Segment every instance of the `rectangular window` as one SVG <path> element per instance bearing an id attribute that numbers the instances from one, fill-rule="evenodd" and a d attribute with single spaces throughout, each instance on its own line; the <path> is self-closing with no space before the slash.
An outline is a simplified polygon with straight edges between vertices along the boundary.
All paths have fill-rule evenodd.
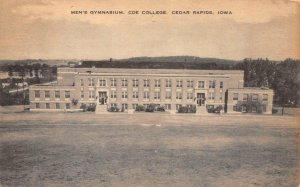
<path id="1" fill-rule="evenodd" d="M 240 94 L 237 93 L 233 93 L 233 100 L 238 100 L 238 95 Z"/>
<path id="2" fill-rule="evenodd" d="M 177 80 L 176 83 L 176 87 L 182 87 L 182 80 Z"/>
<path id="3" fill-rule="evenodd" d="M 215 81 L 209 81 L 209 88 L 215 88 Z"/>
<path id="4" fill-rule="evenodd" d="M 91 99 L 95 97 L 94 91 L 89 91 L 89 98 Z"/>
<path id="5" fill-rule="evenodd" d="M 138 99 L 138 92 L 133 92 L 133 97 L 134 99 Z"/>
<path id="6" fill-rule="evenodd" d="M 36 109 L 39 109 L 40 107 L 40 103 L 36 103 L 35 106 Z"/>
<path id="7" fill-rule="evenodd" d="M 223 93 L 221 92 L 220 91 L 219 100 L 222 100 L 223 98 Z"/>
<path id="8" fill-rule="evenodd" d="M 65 91 L 65 98 L 70 98 L 70 91 Z"/>
<path id="9" fill-rule="evenodd" d="M 133 87 L 138 87 L 139 86 L 139 82 L 138 79 L 134 79 L 133 82 Z"/>
<path id="10" fill-rule="evenodd" d="M 145 109 L 148 108 L 149 104 L 143 104 L 143 105 Z"/>
<path id="11" fill-rule="evenodd" d="M 176 104 L 176 110 L 178 110 L 183 106 L 181 104 Z"/>
<path id="12" fill-rule="evenodd" d="M 159 100 L 160 98 L 160 92 L 155 92 L 154 94 L 154 98 L 155 100 Z"/>
<path id="13" fill-rule="evenodd" d="M 171 104 L 165 104 L 165 109 L 167 110 L 171 110 Z"/>
<path id="14" fill-rule="evenodd" d="M 144 99 L 149 99 L 149 92 L 144 92 Z"/>
<path id="15" fill-rule="evenodd" d="M 40 91 L 35 91 L 35 98 L 40 98 Z"/>
<path id="16" fill-rule="evenodd" d="M 111 91 L 111 93 L 110 97 L 112 98 L 116 98 L 116 91 Z"/>
<path id="17" fill-rule="evenodd" d="M 118 104 L 114 103 L 109 104 L 112 106 L 110 107 L 117 107 L 117 105 Z"/>
<path id="18" fill-rule="evenodd" d="M 122 79 L 122 85 L 121 83 L 122 87 L 127 87 L 128 85 L 127 79 L 123 78 L 125 79 Z"/>
<path id="19" fill-rule="evenodd" d="M 204 88 L 205 86 L 205 82 L 203 81 L 198 81 L 198 88 Z"/>
<path id="20" fill-rule="evenodd" d="M 132 108 L 135 110 L 137 108 L 138 104 L 132 104 Z"/>
<path id="21" fill-rule="evenodd" d="M 127 110 L 128 108 L 128 104 L 126 103 L 122 103 L 122 108 L 123 110 Z"/>
<path id="22" fill-rule="evenodd" d="M 116 79 L 112 78 L 110 81 L 111 81 L 111 87 L 116 87 Z"/>
<path id="23" fill-rule="evenodd" d="M 56 109 L 60 109 L 60 103 L 56 103 L 55 107 L 56 105 Z"/>
<path id="24" fill-rule="evenodd" d="M 233 107 L 233 111 L 237 111 L 237 105 L 234 105 Z"/>
<path id="25" fill-rule="evenodd" d="M 122 94 L 122 99 L 127 99 L 127 91 L 123 91 Z"/>
<path id="26" fill-rule="evenodd" d="M 192 100 L 193 98 L 193 93 L 187 93 L 187 98 L 188 100 Z"/>
<path id="27" fill-rule="evenodd" d="M 220 88 L 223 88 L 223 81 L 221 81 L 220 84 Z"/>
<path id="28" fill-rule="evenodd" d="M 155 81 L 155 87 L 160 87 L 160 80 L 158 79 L 153 81 Z"/>
<path id="29" fill-rule="evenodd" d="M 172 95 L 172 92 L 165 92 L 166 96 L 165 94 L 165 99 L 171 99 Z"/>
<path id="30" fill-rule="evenodd" d="M 80 79 L 80 85 L 83 86 L 84 86 L 84 80 L 82 79 Z"/>
<path id="31" fill-rule="evenodd" d="M 168 88 L 172 87 L 172 83 L 171 79 L 167 79 L 166 82 L 166 87 Z"/>
<path id="32" fill-rule="evenodd" d="M 243 101 L 247 101 L 248 99 L 248 94 L 243 94 Z"/>
<path id="33" fill-rule="evenodd" d="M 81 91 L 81 99 L 85 98 L 84 97 L 84 91 Z"/>
<path id="34" fill-rule="evenodd" d="M 50 103 L 46 103 L 46 109 L 50 109 Z"/>
<path id="35" fill-rule="evenodd" d="M 50 91 L 45 91 L 45 98 L 50 98 Z"/>
<path id="36" fill-rule="evenodd" d="M 93 78 L 89 78 L 89 86 L 95 86 L 95 80 Z"/>
<path id="37" fill-rule="evenodd" d="M 182 92 L 176 92 L 176 99 L 182 99 Z"/>
<path id="38" fill-rule="evenodd" d="M 215 96 L 214 92 L 209 92 L 208 95 L 208 99 L 210 100 L 214 100 Z"/>
<path id="39" fill-rule="evenodd" d="M 268 94 L 263 94 L 263 101 L 268 101 Z"/>
<path id="40" fill-rule="evenodd" d="M 55 91 L 55 98 L 60 98 L 60 91 Z"/>
<path id="41" fill-rule="evenodd" d="M 144 82 L 144 87 L 149 87 L 149 79 L 145 79 Z"/>
<path id="42" fill-rule="evenodd" d="M 187 83 L 187 87 L 189 88 L 193 88 L 193 81 L 192 80 L 188 80 Z"/>
<path id="43" fill-rule="evenodd" d="M 66 103 L 66 109 L 70 109 L 70 103 Z"/>
<path id="44" fill-rule="evenodd" d="M 255 101 L 259 100 L 258 99 L 258 94 L 253 94 L 252 96 L 252 100 Z"/>
<path id="45" fill-rule="evenodd" d="M 101 87 L 105 87 L 106 85 L 106 80 L 102 79 L 100 79 L 99 82 L 99 86 Z"/>

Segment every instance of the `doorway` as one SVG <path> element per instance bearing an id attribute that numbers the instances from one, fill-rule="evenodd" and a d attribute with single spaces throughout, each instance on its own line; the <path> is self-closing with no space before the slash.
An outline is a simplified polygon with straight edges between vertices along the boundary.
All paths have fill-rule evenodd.
<path id="1" fill-rule="evenodd" d="M 197 93 L 197 106 L 205 106 L 205 93 Z"/>
<path id="2" fill-rule="evenodd" d="M 99 91 L 99 103 L 102 105 L 107 104 L 107 92 L 105 91 Z"/>

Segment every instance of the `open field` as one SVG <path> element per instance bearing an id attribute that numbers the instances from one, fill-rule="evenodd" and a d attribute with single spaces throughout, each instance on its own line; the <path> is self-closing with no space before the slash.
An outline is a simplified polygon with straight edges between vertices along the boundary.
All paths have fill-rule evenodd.
<path id="1" fill-rule="evenodd" d="M 299 167 L 299 129 L 296 117 L 266 116 L 220 116 L 216 115 L 208 116 L 182 115 L 148 114 L 141 114 L 131 115 L 125 114 L 100 116 L 89 113 L 18 113 L 2 112 L 0 126 L 0 186 L 7 186 L 293 186 L 298 186 Z"/>

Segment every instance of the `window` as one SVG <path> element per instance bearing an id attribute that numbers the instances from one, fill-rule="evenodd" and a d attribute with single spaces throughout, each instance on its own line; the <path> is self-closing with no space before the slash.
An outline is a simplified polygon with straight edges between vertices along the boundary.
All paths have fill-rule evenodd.
<path id="1" fill-rule="evenodd" d="M 220 88 L 223 88 L 223 81 L 221 81 L 220 84 Z"/>
<path id="2" fill-rule="evenodd" d="M 165 92 L 166 96 L 165 94 L 165 99 L 171 99 L 172 95 L 172 92 Z"/>
<path id="3" fill-rule="evenodd" d="M 138 99 L 138 92 L 133 92 L 133 97 L 134 99 Z"/>
<path id="4" fill-rule="evenodd" d="M 263 101 L 268 101 L 268 94 L 263 94 Z"/>
<path id="5" fill-rule="evenodd" d="M 127 99 L 127 91 L 123 91 L 122 94 L 122 99 Z"/>
<path id="6" fill-rule="evenodd" d="M 144 99 L 149 99 L 149 92 L 144 92 Z"/>
<path id="7" fill-rule="evenodd" d="M 247 112 L 247 106 L 243 105 L 241 109 L 242 111 L 240 112 Z"/>
<path id="8" fill-rule="evenodd" d="M 149 107 L 149 104 L 143 104 L 143 105 L 145 109 Z"/>
<path id="9" fill-rule="evenodd" d="M 233 100 L 238 100 L 238 93 L 233 93 Z"/>
<path id="10" fill-rule="evenodd" d="M 116 79 L 112 78 L 111 81 L 111 87 L 116 87 Z"/>
<path id="11" fill-rule="evenodd" d="M 65 91 L 65 98 L 70 98 L 70 91 Z"/>
<path id="12" fill-rule="evenodd" d="M 81 99 L 85 98 L 84 97 L 84 91 L 81 91 Z"/>
<path id="13" fill-rule="evenodd" d="M 165 107 L 163 107 L 167 110 L 171 110 L 171 104 L 165 104 Z"/>
<path id="14" fill-rule="evenodd" d="M 40 103 L 36 103 L 35 106 L 36 109 L 39 109 L 40 107 Z"/>
<path id="15" fill-rule="evenodd" d="M 193 93 L 187 93 L 187 98 L 188 100 L 192 100 L 193 98 Z"/>
<path id="16" fill-rule="evenodd" d="M 60 103 L 56 103 L 55 107 L 56 105 L 56 109 L 60 109 Z"/>
<path id="17" fill-rule="evenodd" d="M 70 103 L 66 103 L 66 109 L 70 109 Z"/>
<path id="18" fill-rule="evenodd" d="M 204 88 L 205 86 L 205 82 L 203 81 L 198 81 L 198 88 Z"/>
<path id="19" fill-rule="evenodd" d="M 176 104 L 176 110 L 178 110 L 183 106 L 181 104 Z"/>
<path id="20" fill-rule="evenodd" d="M 122 103 L 122 110 L 127 110 L 128 108 L 128 104 L 126 103 Z"/>
<path id="21" fill-rule="evenodd" d="M 50 109 L 50 103 L 46 103 L 46 109 Z"/>
<path id="22" fill-rule="evenodd" d="M 149 87 L 149 79 L 145 79 L 144 82 L 144 87 Z"/>
<path id="23" fill-rule="evenodd" d="M 215 88 L 215 81 L 209 81 L 209 88 Z"/>
<path id="24" fill-rule="evenodd" d="M 111 91 L 111 93 L 110 97 L 112 98 L 116 98 L 116 91 Z"/>
<path id="25" fill-rule="evenodd" d="M 95 80 L 93 78 L 89 78 L 89 86 L 95 86 Z"/>
<path id="26" fill-rule="evenodd" d="M 55 98 L 60 98 L 60 91 L 55 91 Z"/>
<path id="27" fill-rule="evenodd" d="M 84 80 L 82 79 L 80 79 L 80 85 L 83 86 L 84 86 Z"/>
<path id="28" fill-rule="evenodd" d="M 160 87 L 160 80 L 158 79 L 159 80 L 154 80 L 155 82 L 155 87 Z"/>
<path id="29" fill-rule="evenodd" d="M 176 92 L 176 99 L 182 99 L 182 92 Z"/>
<path id="30" fill-rule="evenodd" d="M 172 81 L 169 79 L 167 79 L 166 82 L 166 87 L 168 88 L 172 87 Z"/>
<path id="31" fill-rule="evenodd" d="M 252 100 L 255 101 L 259 100 L 258 99 L 258 94 L 253 94 L 252 96 Z"/>
<path id="32" fill-rule="evenodd" d="M 182 80 L 177 80 L 176 83 L 176 87 L 182 87 Z"/>
<path id="33" fill-rule="evenodd" d="M 193 88 L 193 81 L 192 80 L 188 80 L 187 83 L 187 87 L 189 88 Z"/>
<path id="34" fill-rule="evenodd" d="M 136 79 L 134 79 L 133 82 L 133 87 L 138 87 L 139 85 L 139 81 Z"/>
<path id="35" fill-rule="evenodd" d="M 95 97 L 94 91 L 89 91 L 89 98 L 91 99 Z"/>
<path id="36" fill-rule="evenodd" d="M 214 100 L 215 96 L 214 92 L 209 92 L 208 95 L 208 99 L 210 100 Z"/>
<path id="37" fill-rule="evenodd" d="M 50 91 L 45 91 L 45 98 L 50 98 Z"/>
<path id="38" fill-rule="evenodd" d="M 248 94 L 243 94 L 243 101 L 247 101 L 248 99 Z"/>
<path id="39" fill-rule="evenodd" d="M 122 85 L 121 83 L 122 87 L 127 87 L 128 85 L 127 79 L 123 78 L 125 79 L 122 79 Z"/>
<path id="40" fill-rule="evenodd" d="M 118 104 L 114 103 L 109 104 L 112 106 L 110 107 L 117 107 L 117 105 Z"/>
<path id="41" fill-rule="evenodd" d="M 159 100 L 160 98 L 160 92 L 155 92 L 154 94 L 154 98 L 155 100 Z"/>
<path id="42" fill-rule="evenodd" d="M 257 107 L 256 106 L 252 106 L 252 112 L 255 113 L 257 112 Z"/>
<path id="43" fill-rule="evenodd" d="M 106 80 L 101 79 L 100 81 L 99 79 L 99 86 L 102 87 L 106 86 Z"/>
<path id="44" fill-rule="evenodd" d="M 35 91 L 35 98 L 40 98 L 40 91 Z"/>
<path id="45" fill-rule="evenodd" d="M 233 107 L 233 111 L 237 111 L 237 105 L 234 105 Z"/>
<path id="46" fill-rule="evenodd" d="M 137 108 L 138 104 L 132 104 L 132 108 L 135 110 Z"/>
<path id="47" fill-rule="evenodd" d="M 223 98 L 223 93 L 221 92 L 220 91 L 219 100 L 222 100 Z"/>

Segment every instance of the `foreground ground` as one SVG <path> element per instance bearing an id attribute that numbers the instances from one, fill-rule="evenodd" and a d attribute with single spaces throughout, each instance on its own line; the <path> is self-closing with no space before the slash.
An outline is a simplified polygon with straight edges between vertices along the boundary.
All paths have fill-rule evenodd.
<path id="1" fill-rule="evenodd" d="M 5 113 L 1 113 L 0 132 L 0 186 L 7 186 L 293 186 L 298 186 L 299 163 L 298 158 L 298 151 L 299 134 L 296 117 L 264 116 L 210 116 L 147 114 L 125 115 L 108 115 L 104 116 L 85 113 Z"/>

